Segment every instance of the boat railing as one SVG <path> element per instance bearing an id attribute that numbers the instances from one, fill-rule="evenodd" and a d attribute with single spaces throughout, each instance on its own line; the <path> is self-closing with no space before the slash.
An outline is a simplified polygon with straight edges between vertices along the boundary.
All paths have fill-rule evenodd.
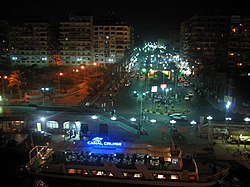
<path id="1" fill-rule="evenodd" d="M 43 163 L 40 161 L 43 161 L 47 159 L 52 155 L 53 151 L 50 147 L 49 149 L 48 146 L 36 146 L 30 150 L 29 155 L 29 161 L 26 165 L 26 167 L 28 170 L 37 163 L 40 165 Z"/>

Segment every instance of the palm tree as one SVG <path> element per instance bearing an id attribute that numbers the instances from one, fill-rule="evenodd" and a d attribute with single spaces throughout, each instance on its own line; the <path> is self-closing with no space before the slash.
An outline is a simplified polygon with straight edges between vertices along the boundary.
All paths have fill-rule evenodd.
<path id="1" fill-rule="evenodd" d="M 9 78 L 9 82 L 8 86 L 10 90 L 12 96 L 13 92 L 13 89 L 16 88 L 18 92 L 18 94 L 21 100 L 22 96 L 21 87 L 24 86 L 26 86 L 26 82 L 22 74 L 19 70 L 14 70 L 16 71 L 12 71 Z"/>

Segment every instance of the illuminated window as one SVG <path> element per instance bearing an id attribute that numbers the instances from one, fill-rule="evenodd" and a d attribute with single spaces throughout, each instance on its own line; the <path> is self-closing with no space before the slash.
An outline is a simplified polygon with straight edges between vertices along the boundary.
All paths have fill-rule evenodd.
<path id="1" fill-rule="evenodd" d="M 69 122 L 65 122 L 64 124 L 63 122 L 63 129 L 70 129 L 70 123 Z"/>
<path id="2" fill-rule="evenodd" d="M 54 121 L 47 121 L 46 123 L 46 127 L 52 129 L 59 128 L 59 126 L 58 122 Z"/>
<path id="3" fill-rule="evenodd" d="M 178 175 L 171 175 L 170 178 L 172 180 L 178 180 L 179 179 Z"/>
<path id="4" fill-rule="evenodd" d="M 134 178 L 142 178 L 142 174 L 140 173 L 134 173 Z"/>
<path id="5" fill-rule="evenodd" d="M 123 172 L 123 176 L 127 178 L 143 178 L 143 177 L 142 173 L 138 173 L 128 172 Z"/>
<path id="6" fill-rule="evenodd" d="M 172 161 L 173 164 L 178 164 L 178 158 L 173 158 Z"/>
<path id="7" fill-rule="evenodd" d="M 162 174 L 153 174 L 154 178 L 159 179 L 166 179 L 167 178 L 166 175 Z"/>
<path id="8" fill-rule="evenodd" d="M 93 175 L 102 176 L 107 176 L 111 177 L 114 175 L 109 171 L 96 170 L 92 170 Z"/>
<path id="9" fill-rule="evenodd" d="M 68 173 L 71 174 L 75 174 L 76 173 L 75 169 L 70 168 L 69 170 L 68 168 Z"/>
<path id="10" fill-rule="evenodd" d="M 88 174 L 87 170 L 82 169 L 78 169 L 71 168 L 67 169 L 68 173 L 69 174 L 79 174 L 80 176 L 80 174 L 84 175 L 88 175 Z"/>

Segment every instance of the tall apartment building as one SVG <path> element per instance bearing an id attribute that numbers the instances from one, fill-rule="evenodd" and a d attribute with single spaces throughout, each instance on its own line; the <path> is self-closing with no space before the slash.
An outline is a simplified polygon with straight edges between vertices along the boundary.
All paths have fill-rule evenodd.
<path id="1" fill-rule="evenodd" d="M 11 65 L 31 65 L 35 64 L 38 66 L 47 66 L 51 59 L 51 54 L 53 47 L 51 45 L 50 24 L 47 22 L 40 19 L 34 18 L 28 18 L 24 19 L 14 20 L 9 21 L 9 36 L 8 34 L 9 44 L 8 42 L 9 56 L 11 61 Z"/>
<path id="2" fill-rule="evenodd" d="M 120 62 L 128 54 L 130 49 L 133 44 L 133 28 L 124 21 L 119 20 L 114 17 L 110 20 L 107 20 L 105 16 L 98 20 L 94 26 L 93 16 L 70 14 L 65 20 L 58 21 L 55 26 L 50 23 L 37 18 L 20 18 L 17 20 L 8 20 L 7 23 L 3 21 L 0 22 L 0 30 L 1 48 L 7 51 L 1 51 L 1 57 L 5 53 L 12 65 L 31 65 L 44 66 L 53 65 L 78 66 L 82 64 L 89 64 L 93 62 L 104 63 L 111 63 Z"/>
<path id="3" fill-rule="evenodd" d="M 110 19 L 108 20 L 102 19 L 104 20 L 99 20 L 95 23 L 94 27 L 93 50 L 94 61 L 100 63 L 111 63 L 120 62 L 126 55 L 131 46 L 132 42 L 131 43 L 132 33 L 132 29 L 126 22 L 114 19 L 114 20 Z"/>
<path id="4" fill-rule="evenodd" d="M 230 23 L 230 36 L 228 50 L 228 64 L 230 69 L 234 69 L 240 72 L 241 69 L 248 68 L 249 70 L 250 64 L 250 17 L 243 16 L 237 15 L 233 15 L 235 16 L 231 16 Z"/>
<path id="5" fill-rule="evenodd" d="M 190 21 L 186 21 L 181 23 L 180 38 L 180 55 L 185 59 L 189 59 L 189 53 L 191 45 L 190 44 L 191 29 L 191 25 Z"/>
<path id="6" fill-rule="evenodd" d="M 71 14 L 70 16 L 69 14 L 68 20 L 59 22 L 59 53 L 62 58 L 63 65 L 72 66 L 78 66 L 81 64 L 87 64 L 91 62 L 92 60 L 92 47 L 93 25 L 93 18 L 92 16 L 88 16 L 76 15 Z"/>
<path id="7" fill-rule="evenodd" d="M 9 57 L 8 40 L 8 32 L 9 26 L 7 25 L 9 25 L 8 21 L 4 20 L 1 20 L 3 21 L 0 21 L 0 66 L 5 67 L 10 65 Z"/>
<path id="8" fill-rule="evenodd" d="M 229 20 L 228 16 L 218 16 L 204 15 L 200 16 L 196 15 L 191 18 L 188 22 L 182 24 L 182 29 L 186 29 L 183 31 L 181 31 L 182 35 L 182 45 L 186 45 L 184 49 L 182 49 L 184 54 L 188 57 L 190 61 L 201 63 L 208 66 L 215 68 L 220 63 L 226 62 L 227 55 L 228 35 Z"/>

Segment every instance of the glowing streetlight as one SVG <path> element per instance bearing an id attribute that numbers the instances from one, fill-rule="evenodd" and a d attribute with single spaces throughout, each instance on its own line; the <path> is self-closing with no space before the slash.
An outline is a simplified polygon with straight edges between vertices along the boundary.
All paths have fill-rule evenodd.
<path id="1" fill-rule="evenodd" d="M 131 118 L 130 119 L 131 122 L 135 122 L 136 120 L 137 119 L 133 117 Z"/>
<path id="2" fill-rule="evenodd" d="M 214 118 L 212 116 L 208 116 L 207 119 L 207 121 L 208 119 L 211 124 L 211 120 Z"/>
<path id="3" fill-rule="evenodd" d="M 60 82 L 60 77 L 64 75 L 63 74 L 61 71 L 59 74 L 58 72 L 58 83 L 59 95 L 61 94 L 61 88 L 60 85 L 61 87 Z"/>
<path id="4" fill-rule="evenodd" d="M 245 117 L 247 118 L 244 118 L 244 120 L 247 124 L 250 120 L 250 118 L 249 117 Z"/>
<path id="5" fill-rule="evenodd" d="M 189 123 L 193 126 L 195 126 L 197 124 L 196 121 L 193 120 Z"/>
<path id="6" fill-rule="evenodd" d="M 97 115 L 93 115 L 91 118 L 95 120 L 99 117 Z"/>
<path id="7" fill-rule="evenodd" d="M 4 84 L 4 80 L 5 80 L 9 77 L 5 76 L 0 76 L 0 77 L 2 81 L 2 88 L 3 100 L 5 97 L 5 93 Z"/>
<path id="8" fill-rule="evenodd" d="M 211 120 L 213 119 L 212 116 L 208 116 L 207 118 L 208 122 L 208 140 L 210 145 L 212 143 L 213 135 L 213 131 L 211 125 Z"/>
<path id="9" fill-rule="evenodd" d="M 43 105 L 44 107 L 45 94 L 46 91 L 49 91 L 49 88 L 47 87 L 42 87 L 41 89 L 43 93 Z"/>
<path id="10" fill-rule="evenodd" d="M 170 120 L 171 125 L 172 125 L 173 127 L 176 122 L 175 120 Z"/>
<path id="11" fill-rule="evenodd" d="M 156 120 L 154 119 L 150 119 L 150 121 L 152 124 L 153 126 L 155 122 L 156 124 Z"/>
<path id="12" fill-rule="evenodd" d="M 45 117 L 41 117 L 40 119 L 43 123 L 46 119 Z"/>
<path id="13" fill-rule="evenodd" d="M 112 120 L 114 121 L 118 119 L 117 118 L 116 116 L 112 116 L 111 119 Z"/>
<path id="14" fill-rule="evenodd" d="M 228 100 L 226 104 L 226 109 L 228 110 L 230 108 L 231 104 L 230 100 L 229 102 Z"/>
<path id="15" fill-rule="evenodd" d="M 233 119 L 230 117 L 226 117 L 225 119 L 227 123 Z"/>

